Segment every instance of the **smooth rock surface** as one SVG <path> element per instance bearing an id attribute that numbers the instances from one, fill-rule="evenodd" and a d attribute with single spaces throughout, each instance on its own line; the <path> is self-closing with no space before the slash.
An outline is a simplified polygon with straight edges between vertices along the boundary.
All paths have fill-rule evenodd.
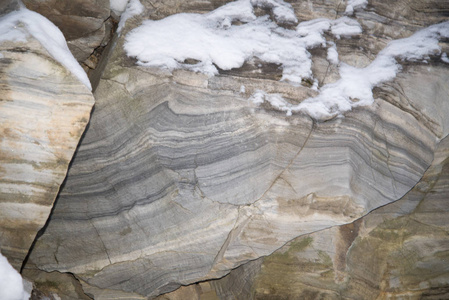
<path id="1" fill-rule="evenodd" d="M 296 87 L 277 81 L 275 72 L 263 79 L 244 68 L 209 78 L 205 75 L 184 71 L 170 72 L 136 66 L 133 59 L 127 58 L 122 48 L 126 33 L 140 24 L 142 16 L 128 21 L 95 93 L 97 101 L 90 125 L 76 155 L 46 231 L 37 242 L 30 258 L 41 270 L 70 272 L 82 280 L 83 286 L 99 299 L 115 299 L 114 290 L 144 297 L 153 297 L 190 283 L 222 276 L 241 264 L 271 253 L 297 236 L 354 221 L 374 209 L 400 199 L 418 182 L 432 161 L 438 141 L 447 135 L 448 67 L 441 61 L 405 65 L 399 78 L 374 89 L 375 104 L 358 108 L 343 117 L 320 123 L 303 114 L 288 116 L 268 105 L 258 106 L 246 99 L 256 89 L 280 93 L 285 97 L 299 101 L 314 95 L 315 91 L 305 86 Z M 389 32 L 376 31 L 377 37 L 368 33 L 355 38 L 336 41 L 343 62 L 362 67 L 370 62 L 391 37 Z M 376 18 L 376 7 L 372 6 L 365 15 L 357 15 L 358 21 L 368 20 L 380 28 L 385 20 Z M 322 63 L 318 71 L 321 84 L 337 79 L 328 77 L 327 65 Z M 316 256 L 323 268 L 333 266 L 332 258 Z M 341 9 L 326 4 L 321 8 L 329 17 Z M 422 98 L 422 86 L 433 93 Z M 154 13 L 148 0 L 146 16 Z M 420 25 L 413 24 L 406 37 Z M 305 5 L 307 1 L 298 1 L 294 7 Z M 387 25 L 398 28 L 404 24 Z M 246 92 L 240 92 L 243 83 Z"/>
<path id="2" fill-rule="evenodd" d="M 27 42 L 17 42 L 6 41 L 0 42 L 0 212 L 0 243 L 1 251 L 9 260 L 14 267 L 19 270 L 37 233 L 46 223 L 61 184 L 65 177 L 69 163 L 81 136 L 88 122 L 94 101 L 92 94 L 76 77 L 52 58 L 37 40 L 28 35 Z"/>

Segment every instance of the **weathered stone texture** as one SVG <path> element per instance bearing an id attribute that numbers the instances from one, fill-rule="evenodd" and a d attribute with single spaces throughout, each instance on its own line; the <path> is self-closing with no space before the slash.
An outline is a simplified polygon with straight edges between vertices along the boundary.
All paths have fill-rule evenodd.
<path id="1" fill-rule="evenodd" d="M 70 50 L 79 62 L 84 62 L 94 51 L 98 46 L 105 46 L 110 37 L 111 24 L 107 21 L 110 15 L 109 0 L 97 0 L 93 1 L 89 0 L 47 0 L 43 1 L 31 0 L 22 0 L 28 9 L 35 11 L 43 15 L 51 21 L 63 32 Z"/>
<path id="2" fill-rule="evenodd" d="M 253 262 L 244 268 L 240 267 L 224 278 L 210 283 L 217 292 L 219 299 L 234 299 L 226 295 L 241 291 L 226 284 L 235 277 L 250 285 L 240 299 L 405 299 L 448 299 L 449 271 L 447 262 L 449 258 L 448 226 L 447 222 L 449 211 L 447 204 L 447 196 L 449 192 L 449 139 L 445 138 L 440 144 L 436 152 L 434 161 L 419 183 L 399 201 L 380 208 L 353 223 L 325 230 L 295 239 L 268 257 Z"/>
<path id="3" fill-rule="evenodd" d="M 28 42 L 0 42 L 0 212 L 0 244 L 2 252 L 16 269 L 20 268 L 38 231 L 43 227 L 47 220 L 73 154 L 88 121 L 94 100 L 90 91 L 71 73 L 49 56 L 46 50 L 33 37 L 28 37 Z"/>

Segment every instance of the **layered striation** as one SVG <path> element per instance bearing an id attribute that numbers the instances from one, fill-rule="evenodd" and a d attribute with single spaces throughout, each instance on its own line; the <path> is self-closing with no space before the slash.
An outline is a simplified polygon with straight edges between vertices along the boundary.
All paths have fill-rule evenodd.
<path id="1" fill-rule="evenodd" d="M 73 273 L 96 299 L 152 297 L 171 291 L 182 285 L 222 276 L 241 264 L 271 253 L 295 237 L 336 225 L 349 223 L 375 209 L 400 199 L 419 181 L 431 163 L 439 141 L 448 134 L 447 112 L 449 70 L 434 52 L 428 63 L 401 62 L 402 71 L 397 77 L 373 88 L 373 105 L 356 107 L 342 117 L 317 120 L 304 113 L 287 114 L 270 100 L 260 102 L 248 100 L 258 90 L 278 94 L 295 104 L 317 95 L 317 89 L 340 79 L 334 59 L 327 60 L 328 48 L 318 47 L 313 54 L 312 82 L 301 85 L 278 82 L 283 73 L 276 64 L 255 58 L 238 68 L 217 71 L 216 76 L 185 70 L 167 70 L 136 65 L 136 60 L 127 56 L 124 47 L 126 34 L 141 24 L 140 16 L 128 20 L 113 52 L 95 94 L 96 104 L 90 124 L 75 156 L 45 233 L 38 239 L 29 260 L 41 270 Z M 391 37 L 388 33 L 373 37 L 374 27 L 366 26 L 367 34 L 347 38 L 333 37 L 340 60 L 355 67 L 367 67 Z M 381 24 L 374 11 L 367 17 L 362 15 L 359 20 Z M 376 46 L 361 50 L 357 44 L 359 40 Z M 422 94 L 422 85 L 432 92 L 432 98 Z M 144 3 L 151 14 L 150 4 Z"/>
<path id="2" fill-rule="evenodd" d="M 46 222 L 61 184 L 65 177 L 69 163 L 89 119 L 94 99 L 88 88 L 75 77 L 72 73 L 51 57 L 39 42 L 28 33 L 25 40 L 1 40 L 0 45 L 0 193 L 0 243 L 1 251 L 16 269 L 20 269 L 25 258 L 36 235 Z M 23 28 L 23 24 L 17 26 Z"/>
<path id="3" fill-rule="evenodd" d="M 449 272 L 447 266 L 449 244 L 447 240 L 448 228 L 447 224 L 448 210 L 446 203 L 449 186 L 449 140 L 446 136 L 440 143 L 436 150 L 434 160 L 418 184 L 398 201 L 377 209 L 360 219 L 352 223 L 316 232 L 293 240 L 269 256 L 250 262 L 234 270 L 222 279 L 181 288 L 174 292 L 162 296 L 157 299 L 177 299 L 201 297 L 208 295 L 213 299 L 275 299 L 283 298 L 302 299 L 339 299 L 343 298 L 356 299 L 402 299 L 406 297 L 413 299 L 446 299 L 448 295 Z"/>

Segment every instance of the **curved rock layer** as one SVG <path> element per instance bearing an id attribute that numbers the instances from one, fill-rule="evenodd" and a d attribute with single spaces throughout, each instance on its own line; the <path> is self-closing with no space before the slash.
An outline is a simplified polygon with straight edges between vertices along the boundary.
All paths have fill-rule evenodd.
<path id="1" fill-rule="evenodd" d="M 405 72 L 393 82 L 376 88 L 374 105 L 358 108 L 344 117 L 319 123 L 304 115 L 287 116 L 267 105 L 257 106 L 247 100 L 249 94 L 258 89 L 272 90 L 295 99 L 304 99 L 316 93 L 310 88 L 292 86 L 272 80 L 270 76 L 262 79 L 240 70 L 210 78 L 204 75 L 184 71 L 168 72 L 136 66 L 133 60 L 126 57 L 122 48 L 125 34 L 142 21 L 136 18 L 128 21 L 95 94 L 97 101 L 90 125 L 76 155 L 46 231 L 39 239 L 30 257 L 40 270 L 56 270 L 74 273 L 97 299 L 113 299 L 114 289 L 149 297 L 170 291 L 184 284 L 221 276 L 243 263 L 271 253 L 297 236 L 333 226 L 351 222 L 378 207 L 398 200 L 418 182 L 430 164 L 439 139 L 447 135 L 447 87 L 448 69 L 439 63 L 403 66 Z M 354 40 L 341 39 L 338 48 L 343 50 L 342 60 L 355 65 L 370 61 L 376 54 L 371 52 L 362 59 L 352 50 L 359 49 Z M 375 43 L 374 52 L 390 37 L 386 34 L 377 39 L 367 35 L 366 40 Z M 418 81 L 433 91 L 433 100 L 423 99 Z M 328 79 L 327 65 L 322 64 L 320 71 L 324 81 Z M 242 83 L 248 88 L 244 93 L 239 92 Z"/>
<path id="2" fill-rule="evenodd" d="M 0 43 L 0 233 L 0 241 L 1 251 L 16 269 L 20 268 L 37 233 L 46 223 L 61 184 L 65 177 L 69 163 L 81 136 L 88 122 L 94 101 L 92 94 L 79 80 L 50 56 L 40 43 L 29 36 L 27 42 L 14 42 L 4 41 Z"/>
<path id="3" fill-rule="evenodd" d="M 207 295 L 212 299 L 402 299 L 447 299 L 449 295 L 449 273 L 447 261 L 449 260 L 449 243 L 447 237 L 449 231 L 447 197 L 449 193 L 449 138 L 445 138 L 439 145 L 435 153 L 435 159 L 418 184 L 400 200 L 376 210 L 353 223 L 321 231 L 295 239 L 269 256 L 248 263 L 234 270 L 222 279 L 181 288 L 174 292 L 161 296 L 156 299 L 201 299 Z"/>

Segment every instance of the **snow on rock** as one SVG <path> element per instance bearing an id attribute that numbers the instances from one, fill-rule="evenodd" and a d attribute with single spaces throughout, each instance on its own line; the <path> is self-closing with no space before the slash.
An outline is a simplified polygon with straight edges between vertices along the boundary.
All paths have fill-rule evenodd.
<path id="1" fill-rule="evenodd" d="M 351 15 L 353 14 L 355 9 L 363 9 L 367 6 L 368 2 L 368 0 L 348 0 L 348 1 L 345 12 L 346 14 Z"/>
<path id="2" fill-rule="evenodd" d="M 298 21 L 295 15 L 292 7 L 291 4 L 287 3 L 282 0 L 251 0 L 251 4 L 255 7 L 259 7 L 268 8 L 272 9 L 276 21 L 281 22 L 289 22 L 294 23 L 298 22 Z"/>
<path id="3" fill-rule="evenodd" d="M 144 11 L 144 7 L 140 2 L 139 0 L 130 0 L 129 2 L 127 1 L 125 10 L 121 15 L 121 17 L 118 25 L 117 32 L 120 34 L 127 20 L 132 17 L 140 14 Z"/>
<path id="4" fill-rule="evenodd" d="M 42 15 L 22 7 L 20 10 L 12 12 L 0 18 L 0 42 L 9 40 L 27 42 L 27 36 L 30 35 L 37 39 L 53 58 L 63 65 L 91 90 L 91 84 L 85 72 L 70 52 L 63 34 L 55 25 Z"/>
<path id="5" fill-rule="evenodd" d="M 310 43 L 309 46 L 316 46 L 320 44 L 325 45 L 326 41 L 323 35 L 325 31 L 330 31 L 335 37 L 340 38 L 340 36 L 350 36 L 358 34 L 362 32 L 361 26 L 356 20 L 346 17 L 342 17 L 335 20 L 332 20 L 324 18 L 320 18 L 303 22 L 298 25 L 296 29 L 297 33 L 302 36 L 307 37 Z"/>
<path id="6" fill-rule="evenodd" d="M 446 63 L 449 63 L 449 58 L 448 58 L 446 53 L 442 53 L 441 56 L 442 61 Z"/>
<path id="7" fill-rule="evenodd" d="M 22 277 L 20 275 L 9 263 L 7 259 L 0 253 L 0 299 L 9 300 L 24 300 L 29 299 L 30 295 L 24 289 Z"/>
<path id="8" fill-rule="evenodd" d="M 333 64 L 337 65 L 339 63 L 338 54 L 335 44 L 328 48 L 327 53 L 327 60 Z"/>
<path id="9" fill-rule="evenodd" d="M 362 28 L 356 20 L 348 18 L 349 17 L 342 17 L 340 18 L 332 21 L 331 24 L 331 30 L 332 34 L 338 38 L 340 38 L 340 36 L 350 36 L 354 35 L 359 34 L 362 32 Z"/>
<path id="10" fill-rule="evenodd" d="M 264 102 L 268 102 L 271 106 L 281 111 L 286 111 L 287 116 L 290 116 L 292 114 L 291 109 L 292 105 L 285 100 L 282 96 L 283 95 L 275 93 L 271 94 L 265 92 L 265 91 L 261 90 L 257 90 L 250 96 L 249 100 L 256 104 L 260 105 Z"/>
<path id="11" fill-rule="evenodd" d="M 440 48 L 438 42 L 441 37 L 449 38 L 449 22 L 444 22 L 421 30 L 407 38 L 396 40 L 391 42 L 382 50 L 371 64 L 364 68 L 358 68 L 342 63 L 339 70 L 341 78 L 339 81 L 326 85 L 321 88 L 321 93 L 316 97 L 307 99 L 295 107 L 292 107 L 292 112 L 301 111 L 307 113 L 315 119 L 325 119 L 340 115 L 356 106 L 369 105 L 374 101 L 372 92 L 372 88 L 384 82 L 394 79 L 401 66 L 397 63 L 396 59 L 400 59 L 414 61 L 428 58 L 429 55 L 440 53 Z"/>
<path id="12" fill-rule="evenodd" d="M 177 14 L 158 21 L 147 20 L 140 26 L 129 32 L 125 40 L 124 48 L 128 56 L 137 58 L 137 65 L 164 68 L 169 70 L 182 69 L 205 73 L 211 76 L 218 74 L 218 68 L 224 70 L 241 67 L 244 62 L 256 57 L 265 62 L 280 64 L 283 70 L 282 80 L 299 86 L 304 78 L 314 79 L 311 69 L 312 64 L 311 55 L 307 49 L 328 45 L 324 33 L 330 33 L 336 38 L 353 36 L 362 33 L 362 28 L 357 21 L 346 16 L 333 20 L 323 18 L 302 22 L 293 30 L 282 28 L 266 16 L 256 17 L 253 10 L 254 6 L 264 6 L 272 9 L 276 19 L 293 20 L 286 11 L 294 14 L 292 7 L 283 1 L 265 0 L 239 0 L 223 6 L 207 14 Z M 416 60 L 425 59 L 430 55 L 441 52 L 438 43 L 439 37 L 449 37 L 449 21 L 425 28 L 408 38 L 390 42 L 387 46 L 370 65 L 364 68 L 358 68 L 342 63 L 339 70 L 341 79 L 334 83 L 323 86 L 317 97 L 307 99 L 297 105 L 287 105 L 285 100 L 280 101 L 278 96 L 272 97 L 260 91 L 250 97 L 254 102 L 268 101 L 275 107 L 290 114 L 299 111 L 321 120 L 339 116 L 357 106 L 370 105 L 373 101 L 372 88 L 381 83 L 393 79 L 401 68 L 396 59 Z M 338 53 L 334 44 L 330 41 L 327 58 L 332 64 L 338 64 Z M 353 7 L 363 7 L 367 2 L 354 0 L 347 3 Z M 242 25 L 234 25 L 233 21 L 240 21 Z"/>
<path id="13" fill-rule="evenodd" d="M 281 1 L 258 1 L 240 0 L 225 5 L 207 14 L 177 14 L 158 21 L 148 20 L 127 35 L 124 47 L 128 56 L 136 57 L 139 65 L 164 68 L 171 70 L 180 69 L 203 72 L 211 76 L 219 73 L 216 67 L 225 70 L 241 67 L 245 61 L 255 57 L 269 63 L 281 64 L 283 68 L 283 75 L 282 80 L 296 84 L 300 84 L 302 79 L 312 77 L 311 67 L 312 63 L 310 54 L 306 49 L 326 43 L 322 35 L 325 30 L 335 30 L 340 35 L 349 35 L 361 31 L 360 27 L 357 22 L 346 17 L 335 21 L 326 20 L 318 24 L 309 24 L 309 31 L 300 26 L 298 31 L 290 30 L 280 27 L 267 16 L 256 17 L 253 11 L 253 6 L 265 5 L 271 7 L 276 15 L 276 9 L 288 10 L 293 14 L 291 6 Z M 287 13 L 277 13 L 279 19 L 292 20 Z M 199 61 L 194 64 L 183 63 L 188 59 Z M 241 21 L 242 25 L 232 25 L 233 21 Z M 358 25 L 354 30 L 354 22 Z"/>
<path id="14" fill-rule="evenodd" d="M 110 8 L 115 14 L 119 16 L 120 15 L 126 10 L 126 7 L 129 1 L 130 0 L 110 0 Z"/>

